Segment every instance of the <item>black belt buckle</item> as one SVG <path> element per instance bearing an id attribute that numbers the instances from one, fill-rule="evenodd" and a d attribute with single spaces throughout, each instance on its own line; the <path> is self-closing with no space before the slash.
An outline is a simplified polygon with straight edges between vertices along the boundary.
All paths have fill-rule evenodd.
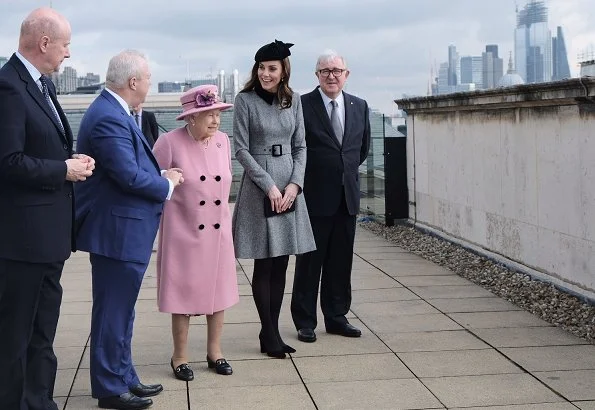
<path id="1" fill-rule="evenodd" d="M 280 144 L 275 144 L 271 146 L 271 153 L 273 157 L 275 157 L 282 156 L 283 154 L 282 145 Z"/>

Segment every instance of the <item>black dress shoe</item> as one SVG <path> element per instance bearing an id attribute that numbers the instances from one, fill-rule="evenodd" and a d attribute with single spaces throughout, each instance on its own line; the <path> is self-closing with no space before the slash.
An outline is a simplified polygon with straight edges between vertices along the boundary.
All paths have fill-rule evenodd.
<path id="1" fill-rule="evenodd" d="M 177 379 L 185 381 L 192 381 L 194 378 L 193 371 L 188 364 L 189 363 L 183 363 L 178 366 L 174 368 L 173 359 L 171 359 L 170 364 L 171 367 L 174 375 Z"/>
<path id="2" fill-rule="evenodd" d="M 224 375 L 231 375 L 233 372 L 231 365 L 223 358 L 218 359 L 214 361 L 210 359 L 208 355 L 207 354 L 206 358 L 208 366 L 210 369 L 214 368 L 217 374 Z"/>
<path id="3" fill-rule="evenodd" d="M 298 330 L 298 340 L 303 342 L 310 343 L 315 342 L 317 338 L 315 333 L 313 329 L 307 328 L 303 328 Z"/>
<path id="4" fill-rule="evenodd" d="M 138 410 L 145 409 L 152 405 L 153 403 L 151 399 L 138 397 L 130 392 L 125 392 L 118 396 L 114 396 L 106 397 L 98 399 L 98 407 L 106 409 L 129 410 Z"/>
<path id="5" fill-rule="evenodd" d="M 130 392 L 139 397 L 149 397 L 154 396 L 158 394 L 163 391 L 163 387 L 161 384 L 145 385 L 140 383 L 134 386 L 129 387 Z"/>
<path id="6" fill-rule="evenodd" d="M 327 327 L 326 329 L 327 333 L 341 335 L 347 337 L 361 337 L 361 332 L 359 329 L 348 323 L 334 327 Z"/>

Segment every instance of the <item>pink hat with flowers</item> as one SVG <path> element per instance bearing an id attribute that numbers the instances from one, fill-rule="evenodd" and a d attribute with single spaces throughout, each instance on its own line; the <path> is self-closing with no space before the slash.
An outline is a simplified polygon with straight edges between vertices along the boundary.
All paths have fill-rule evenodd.
<path id="1" fill-rule="evenodd" d="M 215 85 L 202 85 L 193 88 L 183 93 L 180 99 L 183 111 L 175 120 L 180 120 L 189 115 L 199 112 L 217 109 L 224 110 L 234 106 L 231 104 L 221 102 L 218 93 L 218 87 Z"/>

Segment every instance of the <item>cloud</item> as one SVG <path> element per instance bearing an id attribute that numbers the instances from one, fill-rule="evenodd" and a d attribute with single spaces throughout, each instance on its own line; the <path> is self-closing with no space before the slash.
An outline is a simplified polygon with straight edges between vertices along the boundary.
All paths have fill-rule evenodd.
<path id="1" fill-rule="evenodd" d="M 174 0 L 164 2 L 105 0 L 98 2 L 74 2 L 66 0 L 52 0 L 53 7 L 70 19 L 73 31 L 71 51 L 72 57 L 65 65 L 72 65 L 82 74 L 93 71 L 104 77 L 109 58 L 124 48 L 136 48 L 146 53 L 151 62 L 155 91 L 158 81 L 182 81 L 189 75 L 195 77 L 239 69 L 242 80 L 246 78 L 253 63 L 253 55 L 260 46 L 276 39 L 296 43 L 292 50 L 292 86 L 299 91 L 310 91 L 317 83 L 313 71 L 318 54 L 329 47 L 346 56 L 351 72 L 347 85 L 348 90 L 368 100 L 372 106 L 390 114 L 397 109 L 391 101 L 404 95 L 425 95 L 431 67 L 447 60 L 447 47 L 454 43 L 461 55 L 480 55 L 486 44 L 498 44 L 505 59 L 512 49 L 515 24 L 514 1 L 491 2 L 472 0 L 418 0 L 414 2 L 402 0 L 376 0 L 358 1 L 336 0 L 291 0 L 272 2 L 233 0 L 214 2 L 193 2 Z M 548 0 L 550 28 L 554 31 L 557 25 L 563 25 L 572 70 L 576 73 L 576 55 L 595 38 L 592 0 Z M 0 18 L 0 55 L 10 55 L 17 45 L 20 22 L 33 8 L 48 5 L 49 1 L 15 0 L 2 0 Z M 524 0 L 517 0 L 520 7 Z"/>

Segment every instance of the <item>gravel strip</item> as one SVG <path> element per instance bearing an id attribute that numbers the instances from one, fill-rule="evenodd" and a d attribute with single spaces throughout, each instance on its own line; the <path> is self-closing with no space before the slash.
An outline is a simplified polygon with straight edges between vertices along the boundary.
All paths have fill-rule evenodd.
<path id="1" fill-rule="evenodd" d="M 517 272 L 501 264 L 434 235 L 416 229 L 409 225 L 397 225 L 390 227 L 371 221 L 359 222 L 359 226 L 371 231 L 404 249 L 451 270 L 458 275 L 467 279 L 552 324 L 568 331 L 590 343 L 595 344 L 595 306 L 587 303 L 582 299 L 558 289 L 554 285 L 539 281 L 526 274 Z"/>

